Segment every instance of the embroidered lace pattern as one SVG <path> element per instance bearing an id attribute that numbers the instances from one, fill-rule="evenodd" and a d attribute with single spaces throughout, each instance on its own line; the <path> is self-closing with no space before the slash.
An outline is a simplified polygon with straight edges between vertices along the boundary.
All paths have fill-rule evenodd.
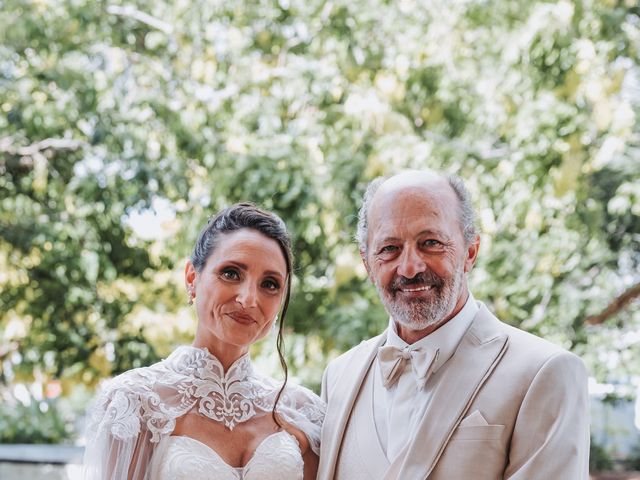
<path id="1" fill-rule="evenodd" d="M 219 360 L 205 349 L 184 346 L 177 349 L 165 360 L 149 367 L 132 370 L 111 380 L 99 395 L 91 412 L 87 428 L 88 438 L 85 456 L 85 478 L 119 478 L 103 474 L 107 471 L 131 471 L 131 461 L 140 463 L 140 474 L 134 478 L 148 478 L 144 472 L 158 443 L 173 432 L 178 418 L 187 413 L 195 412 L 220 423 L 231 430 L 240 423 L 248 421 L 259 413 L 271 412 L 281 384 L 254 371 L 248 355 L 241 357 L 225 372 Z M 278 402 L 277 413 L 286 421 L 305 433 L 313 450 L 319 452 L 320 429 L 324 415 L 325 405 L 317 396 L 304 387 L 288 384 Z M 116 459 L 106 463 L 113 451 L 117 451 Z"/>
<path id="2" fill-rule="evenodd" d="M 202 357 L 192 369 L 194 379 L 192 381 L 194 389 L 193 396 L 197 399 L 198 411 L 207 417 L 222 423 L 231 430 L 239 423 L 245 422 L 255 415 L 254 400 L 260 398 L 265 392 L 257 387 L 257 383 L 251 380 L 252 370 L 248 356 L 244 356 L 234 363 L 226 374 L 220 362 L 214 356 Z M 182 395 L 190 396 L 192 392 L 185 390 Z"/>

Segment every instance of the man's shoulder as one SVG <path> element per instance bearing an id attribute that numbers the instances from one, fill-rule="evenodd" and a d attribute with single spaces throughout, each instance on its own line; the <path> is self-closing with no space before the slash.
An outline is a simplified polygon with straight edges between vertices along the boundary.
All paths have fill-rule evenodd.
<path id="1" fill-rule="evenodd" d="M 471 333 L 479 337 L 482 336 L 476 332 L 479 331 L 486 336 L 488 332 L 496 332 L 507 336 L 506 350 L 505 354 L 511 361 L 522 359 L 522 364 L 526 364 L 533 368 L 539 368 L 550 360 L 582 363 L 581 359 L 574 354 L 554 343 L 524 330 L 503 322 L 496 317 L 483 305 L 476 320 L 472 326 Z"/>

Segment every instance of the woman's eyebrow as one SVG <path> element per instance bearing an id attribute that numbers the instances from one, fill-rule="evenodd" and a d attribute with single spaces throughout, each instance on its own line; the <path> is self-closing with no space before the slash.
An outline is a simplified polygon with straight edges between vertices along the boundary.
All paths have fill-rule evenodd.
<path id="1" fill-rule="evenodd" d="M 237 267 L 244 271 L 245 271 L 249 270 L 249 266 L 245 263 L 233 260 L 229 260 L 228 263 Z M 275 276 L 280 278 L 284 278 L 284 277 L 280 272 L 273 270 L 267 270 L 263 272 L 265 276 L 266 275 Z"/>
<path id="2" fill-rule="evenodd" d="M 275 276 L 280 278 L 284 278 L 284 276 L 280 273 L 276 271 L 270 270 L 268 270 L 263 273 L 266 275 Z"/>

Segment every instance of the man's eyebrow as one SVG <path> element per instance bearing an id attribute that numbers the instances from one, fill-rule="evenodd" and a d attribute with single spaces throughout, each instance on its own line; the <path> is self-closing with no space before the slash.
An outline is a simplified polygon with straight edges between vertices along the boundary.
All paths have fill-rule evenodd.
<path id="1" fill-rule="evenodd" d="M 386 237 L 379 239 L 374 239 L 374 244 L 377 245 L 385 243 L 392 243 L 402 241 L 397 237 L 393 237 L 389 236 L 391 237 Z"/>
<path id="2" fill-rule="evenodd" d="M 440 237 L 449 238 L 447 234 L 439 230 L 431 229 L 424 229 L 415 236 L 418 237 L 425 235 L 434 235 Z M 374 239 L 374 244 L 400 242 L 403 240 L 399 237 L 393 236 L 382 237 L 380 240 Z"/>
<path id="3" fill-rule="evenodd" d="M 418 233 L 418 236 L 425 235 L 425 234 L 429 235 L 433 235 L 438 236 L 445 237 L 449 238 L 447 237 L 449 236 L 440 230 L 430 229 L 425 229 Z"/>

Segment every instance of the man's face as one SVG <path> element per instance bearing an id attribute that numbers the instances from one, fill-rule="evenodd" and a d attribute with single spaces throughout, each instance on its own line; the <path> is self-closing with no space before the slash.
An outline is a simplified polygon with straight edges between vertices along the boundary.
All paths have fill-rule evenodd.
<path id="1" fill-rule="evenodd" d="M 369 217 L 368 250 L 363 256 L 370 276 L 378 291 L 383 304 L 400 329 L 433 331 L 455 315 L 463 306 L 467 297 L 466 275 L 472 266 L 477 253 L 478 242 L 466 248 L 459 220 L 459 207 L 457 197 L 445 180 L 425 185 L 416 185 L 386 189 L 382 186 L 373 200 Z"/>

